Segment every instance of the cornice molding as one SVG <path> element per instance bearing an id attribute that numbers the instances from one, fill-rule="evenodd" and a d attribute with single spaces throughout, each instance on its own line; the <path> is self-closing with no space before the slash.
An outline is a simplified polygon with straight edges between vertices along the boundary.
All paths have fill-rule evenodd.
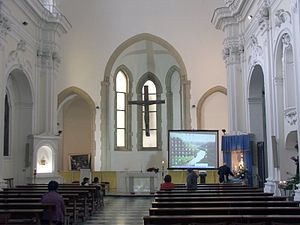
<path id="1" fill-rule="evenodd" d="M 42 21 L 48 24 L 55 24 L 57 29 L 56 31 L 60 34 L 65 33 L 66 33 L 70 30 L 72 26 L 64 15 L 58 11 L 54 13 L 52 13 L 43 6 L 39 1 L 35 0 L 30 0 L 24 1 L 14 0 L 15 4 L 22 8 L 24 13 L 28 16 L 30 17 L 34 16 L 38 18 Z"/>
<path id="2" fill-rule="evenodd" d="M 211 20 L 211 22 L 215 25 L 216 29 L 223 30 L 224 32 L 224 28 L 228 25 L 234 24 L 239 22 L 243 17 L 243 9 L 245 8 L 246 4 L 252 4 L 252 0 L 225 0 L 226 7 L 221 7 L 216 9 Z"/>

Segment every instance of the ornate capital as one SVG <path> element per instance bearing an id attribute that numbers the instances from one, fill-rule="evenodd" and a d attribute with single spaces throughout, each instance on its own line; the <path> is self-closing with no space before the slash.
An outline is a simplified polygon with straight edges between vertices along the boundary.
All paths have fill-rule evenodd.
<path id="1" fill-rule="evenodd" d="M 285 22 L 291 23 L 291 14 L 289 12 L 282 9 L 278 10 L 277 10 L 275 14 L 275 26 L 280 28 L 282 24 L 287 23 Z"/>
<path id="2" fill-rule="evenodd" d="M 237 38 L 228 38 L 224 40 L 223 58 L 226 64 L 229 64 L 236 63 L 240 62 L 240 55 L 244 53 L 244 47 Z"/>
<path id="3" fill-rule="evenodd" d="M 285 117 L 287 121 L 288 124 L 292 125 L 296 125 L 297 121 L 297 113 L 296 109 L 292 108 L 294 109 L 290 109 L 285 112 Z"/>

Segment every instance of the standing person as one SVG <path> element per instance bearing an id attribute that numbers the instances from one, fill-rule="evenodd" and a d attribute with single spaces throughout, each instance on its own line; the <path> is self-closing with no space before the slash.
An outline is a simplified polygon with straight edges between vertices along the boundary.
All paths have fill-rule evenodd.
<path id="1" fill-rule="evenodd" d="M 196 190 L 197 188 L 197 183 L 198 175 L 194 172 L 192 168 L 190 168 L 188 169 L 187 184 L 187 189 L 192 190 Z"/>
<path id="2" fill-rule="evenodd" d="M 103 192 L 100 182 L 99 184 L 99 179 L 98 177 L 94 177 L 94 179 L 92 183 L 92 184 L 96 186 L 95 197 L 96 201 L 96 205 L 99 206 L 103 206 L 104 202 L 103 201 Z"/>
<path id="3" fill-rule="evenodd" d="M 42 220 L 42 224 L 49 224 L 50 219 L 52 220 L 52 224 L 59 225 L 63 225 L 64 223 L 65 211 L 65 207 L 63 197 L 57 192 L 58 186 L 58 182 L 54 181 L 50 181 L 48 184 L 48 193 L 45 193 L 42 197 L 41 202 L 44 203 L 50 203 L 55 204 L 55 208 L 52 213 L 52 218 L 50 218 L 49 211 L 45 209 Z"/>
<path id="4" fill-rule="evenodd" d="M 223 165 L 218 168 L 219 182 L 221 183 L 225 183 L 229 182 L 229 175 L 234 176 L 234 175 L 231 170 L 227 165 L 225 162 Z"/>
<path id="5" fill-rule="evenodd" d="M 172 184 L 172 179 L 170 175 L 166 175 L 164 178 L 164 184 L 163 182 L 160 186 L 160 190 L 171 190 L 175 188 L 175 184 L 173 182 Z"/>

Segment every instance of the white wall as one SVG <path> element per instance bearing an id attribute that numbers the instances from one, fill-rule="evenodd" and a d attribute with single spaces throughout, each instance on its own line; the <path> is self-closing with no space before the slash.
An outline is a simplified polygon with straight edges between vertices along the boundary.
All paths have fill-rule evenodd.
<path id="1" fill-rule="evenodd" d="M 61 76 L 59 76 L 58 89 L 59 92 L 70 86 L 76 86 L 85 90 L 95 101 L 98 105 L 100 101 L 100 83 L 103 79 L 104 69 L 109 58 L 115 49 L 122 43 L 131 37 L 141 33 L 149 33 L 160 37 L 167 41 L 179 52 L 186 66 L 188 75 L 188 79 L 192 81 L 191 100 L 191 104 L 196 104 L 203 93 L 213 86 L 220 85 L 226 86 L 225 67 L 221 56 L 222 44 L 224 36 L 222 32 L 216 30 L 210 22 L 214 9 L 223 5 L 223 0 L 189 0 L 185 1 L 179 0 L 153 0 L 149 1 L 143 0 L 128 0 L 124 1 L 116 0 L 89 0 L 88 2 L 80 0 L 61 0 L 59 6 L 64 14 L 72 25 L 71 31 L 61 39 L 64 40 L 62 44 L 63 50 L 61 69 Z M 196 128 L 196 115 L 192 115 L 192 126 Z"/>

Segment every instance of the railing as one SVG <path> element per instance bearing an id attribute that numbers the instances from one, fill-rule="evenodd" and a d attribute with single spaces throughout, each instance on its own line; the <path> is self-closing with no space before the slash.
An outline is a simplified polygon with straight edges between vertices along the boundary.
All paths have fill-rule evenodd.
<path id="1" fill-rule="evenodd" d="M 39 0 L 40 2 L 43 6 L 45 8 L 55 17 L 60 16 L 62 16 L 62 14 L 57 7 L 53 4 L 45 3 L 44 1 L 40 0 Z"/>
<path id="2" fill-rule="evenodd" d="M 56 6 L 53 2 L 52 4 L 47 1 L 43 0 L 38 0 L 38 1 L 42 7 L 43 6 L 46 10 L 45 10 L 49 15 L 46 16 L 52 15 L 50 16 L 61 21 L 64 20 L 68 26 L 72 27 L 71 26 L 71 25 L 67 19 L 62 13 Z"/>

